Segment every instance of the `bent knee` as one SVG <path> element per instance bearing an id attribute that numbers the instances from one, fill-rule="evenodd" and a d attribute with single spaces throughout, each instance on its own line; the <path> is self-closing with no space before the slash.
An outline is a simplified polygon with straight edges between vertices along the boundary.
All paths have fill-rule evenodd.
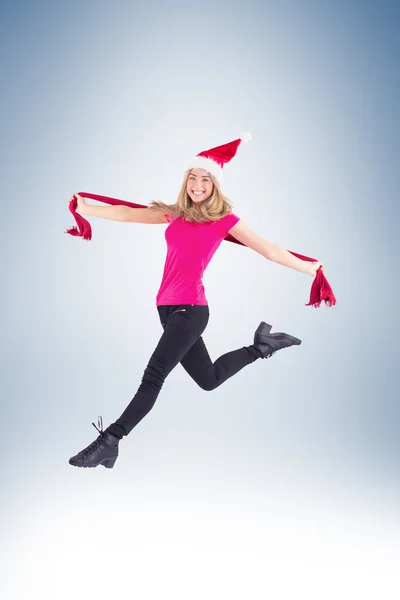
<path id="1" fill-rule="evenodd" d="M 210 381 L 203 382 L 199 382 L 198 385 L 201 386 L 199 387 L 205 391 L 212 391 L 216 389 L 218 387 L 219 383 L 220 382 L 213 380 L 215 381 L 210 380 Z"/>

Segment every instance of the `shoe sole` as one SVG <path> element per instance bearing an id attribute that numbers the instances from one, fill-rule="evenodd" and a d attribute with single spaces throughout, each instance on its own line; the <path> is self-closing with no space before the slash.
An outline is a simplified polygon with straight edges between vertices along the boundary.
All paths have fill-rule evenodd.
<path id="1" fill-rule="evenodd" d="M 118 457 L 119 456 L 116 456 L 105 460 L 95 465 L 91 465 L 75 463 L 70 460 L 69 463 L 70 465 L 81 468 L 95 468 L 98 466 L 103 466 L 108 469 L 113 468 Z"/>

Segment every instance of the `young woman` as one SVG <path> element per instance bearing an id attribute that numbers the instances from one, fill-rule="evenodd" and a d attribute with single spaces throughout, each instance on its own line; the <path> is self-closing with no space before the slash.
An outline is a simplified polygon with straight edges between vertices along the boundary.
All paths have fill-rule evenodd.
<path id="1" fill-rule="evenodd" d="M 152 408 L 168 375 L 179 363 L 202 389 L 209 391 L 215 389 L 246 366 L 261 358 L 271 357 L 279 349 L 301 344 L 299 339 L 284 333 L 271 333 L 271 326 L 262 321 L 254 333 L 253 343 L 231 351 L 212 362 L 202 337 L 209 321 L 209 308 L 202 282 L 202 276 L 213 255 L 228 234 L 268 259 L 314 277 L 321 263 L 300 260 L 281 247 L 263 239 L 254 233 L 233 213 L 229 200 L 222 194 L 220 184 L 223 167 L 235 154 L 243 137 L 228 144 L 202 152 L 189 162 L 178 198 L 174 206 L 155 201 L 145 208 L 132 208 L 125 206 L 89 206 L 79 194 L 75 195 L 78 214 L 128 222 L 155 224 L 169 224 L 165 232 L 167 253 L 162 280 L 156 299 L 157 310 L 164 331 L 145 369 L 141 383 L 135 395 L 119 418 L 103 431 L 101 416 L 97 426 L 93 424 L 100 434 L 92 443 L 69 460 L 70 465 L 81 467 L 113 467 L 118 456 L 120 440 L 130 432 Z"/>

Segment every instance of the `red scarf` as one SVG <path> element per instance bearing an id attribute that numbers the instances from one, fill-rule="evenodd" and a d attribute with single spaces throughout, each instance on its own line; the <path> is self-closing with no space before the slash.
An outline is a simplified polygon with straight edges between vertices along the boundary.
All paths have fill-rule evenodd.
<path id="1" fill-rule="evenodd" d="M 332 306 L 336 304 L 336 299 L 332 290 L 320 266 L 317 272 L 310 291 L 310 299 L 306 306 L 313 306 L 317 308 L 324 302 L 328 306 Z M 92 236 L 91 226 L 89 222 L 76 212 L 77 204 L 76 196 L 69 204 L 69 209 L 74 217 L 78 227 L 73 226 L 65 232 L 74 236 L 79 236 L 86 240 L 90 240 Z M 78 192 L 80 196 L 113 205 L 124 205 L 133 208 L 147 208 L 145 205 L 137 204 L 117 199 L 84 192 Z M 316 262 L 316 259 L 304 256 L 295 252 L 289 251 L 293 255 L 302 260 Z M 229 234 L 224 239 L 244 246 L 245 245 Z"/>

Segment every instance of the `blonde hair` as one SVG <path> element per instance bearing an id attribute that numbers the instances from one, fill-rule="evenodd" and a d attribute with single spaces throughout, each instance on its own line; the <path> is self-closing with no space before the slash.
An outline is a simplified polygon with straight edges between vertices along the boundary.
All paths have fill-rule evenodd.
<path id="1" fill-rule="evenodd" d="M 148 209 L 158 211 L 178 217 L 182 217 L 187 221 L 199 223 L 210 221 L 216 221 L 232 212 L 233 204 L 222 193 L 220 185 L 217 179 L 211 174 L 209 174 L 213 184 L 213 190 L 211 196 L 206 200 L 197 204 L 193 202 L 187 192 L 187 183 L 192 169 L 189 169 L 185 174 L 179 194 L 175 204 L 169 205 L 159 201 L 151 201 Z"/>

